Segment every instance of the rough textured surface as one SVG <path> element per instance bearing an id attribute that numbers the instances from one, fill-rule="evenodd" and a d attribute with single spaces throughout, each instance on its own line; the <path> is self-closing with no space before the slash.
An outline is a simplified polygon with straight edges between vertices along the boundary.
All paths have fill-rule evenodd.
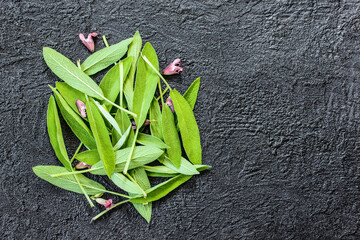
<path id="1" fill-rule="evenodd" d="M 360 102 L 359 97 L 360 77 L 360 2 L 355 0 L 309 1 L 304 0 L 290 1 L 160 1 L 29 1 L 0 1 L 0 14 L 0 79 L 0 152 L 1 156 L 0 231 L 4 239 L 227 239 L 360 239 L 360 196 L 359 192 L 360 164 Z M 91 209 L 83 196 L 61 190 L 35 177 L 30 167 L 41 164 L 58 164 L 50 145 L 46 130 L 46 106 L 51 92 L 46 84 L 53 84 L 57 79 L 46 66 L 42 58 L 42 46 L 49 46 L 58 50 L 73 60 L 84 59 L 90 54 L 78 39 L 78 33 L 96 31 L 107 36 L 110 45 L 131 36 L 139 28 L 144 40 L 151 41 L 159 56 L 161 68 L 177 57 L 182 57 L 184 70 L 181 76 L 169 77 L 169 82 L 182 93 L 198 75 L 202 77 L 200 93 L 195 111 L 201 132 L 204 162 L 213 166 L 211 170 L 192 179 L 173 194 L 154 204 L 153 218 L 149 226 L 130 205 L 125 205 L 91 225 L 89 219 L 100 211 L 101 207 Z M 78 142 L 68 129 L 64 127 L 66 142 L 70 153 L 76 150 Z M 103 48 L 103 43 L 98 39 L 96 49 Z"/>

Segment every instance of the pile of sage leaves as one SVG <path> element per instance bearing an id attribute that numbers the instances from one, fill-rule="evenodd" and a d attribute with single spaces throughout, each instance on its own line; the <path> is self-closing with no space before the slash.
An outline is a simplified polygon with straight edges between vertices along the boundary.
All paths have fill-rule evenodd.
<path id="1" fill-rule="evenodd" d="M 126 202 L 132 203 L 136 210 L 149 222 L 152 214 L 152 202 L 162 198 L 200 172 L 211 167 L 202 164 L 200 138 L 199 130 L 193 112 L 200 84 L 200 78 L 196 79 L 183 95 L 171 87 L 160 73 L 158 60 L 155 50 L 148 41 L 142 48 L 142 40 L 138 31 L 133 37 L 110 46 L 104 48 L 91 54 L 81 65 L 79 60 L 76 64 L 57 51 L 47 47 L 43 47 L 43 57 L 50 70 L 63 81 L 50 86 L 54 94 L 50 97 L 47 112 L 47 125 L 50 141 L 57 157 L 64 166 L 42 165 L 33 167 L 34 173 L 39 177 L 56 186 L 85 196 L 91 207 L 94 200 L 104 194 L 110 194 L 122 197 L 124 201 L 113 204 L 91 220 L 96 220 L 110 210 Z M 81 143 L 70 159 L 64 140 L 59 113 Z M 101 184 L 91 179 L 91 175 L 103 175 L 114 183 L 119 191 L 109 191 Z M 90 76 L 107 69 L 109 69 L 98 85 Z M 173 110 L 163 101 L 168 90 L 173 104 Z M 164 180 L 159 184 L 151 186 L 149 176 Z M 79 170 L 73 166 L 79 161 L 90 167 Z M 85 114 L 79 111 L 78 101 L 84 104 Z"/>

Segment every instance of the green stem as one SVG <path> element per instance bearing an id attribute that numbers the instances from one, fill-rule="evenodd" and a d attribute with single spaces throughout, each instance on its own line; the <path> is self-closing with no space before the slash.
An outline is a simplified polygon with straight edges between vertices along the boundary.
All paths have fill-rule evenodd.
<path id="1" fill-rule="evenodd" d="M 157 69 L 156 71 L 156 69 L 146 57 L 147 56 L 145 56 L 141 54 L 142 57 L 145 61 L 155 72 L 163 81 L 167 86 L 170 90 L 170 91 L 172 90 L 170 86 L 164 78 L 159 72 Z"/>
<path id="2" fill-rule="evenodd" d="M 80 60 L 78 60 L 77 63 L 78 68 L 81 70 L 81 67 Z"/>
<path id="3" fill-rule="evenodd" d="M 132 198 L 126 195 L 115 192 L 114 192 L 107 190 L 102 190 L 102 191 L 115 195 L 120 196 L 125 198 L 129 198 L 127 199 Z"/>
<path id="4" fill-rule="evenodd" d="M 70 161 L 71 164 L 75 159 L 76 154 L 77 155 L 81 148 L 83 144 L 82 142 L 81 142 L 78 147 L 71 160 Z"/>
<path id="5" fill-rule="evenodd" d="M 123 106 L 123 80 L 124 82 L 123 75 L 123 63 L 121 60 L 119 64 L 120 81 L 120 106 Z"/>
<path id="6" fill-rule="evenodd" d="M 169 88 L 167 86 L 164 91 L 162 93 L 158 98 L 156 98 L 157 101 L 162 97 L 164 96 L 166 92 Z"/>
<path id="7" fill-rule="evenodd" d="M 108 43 L 105 35 L 102 36 L 104 42 L 107 48 L 108 46 L 109 48 L 109 44 Z"/>
<path id="8" fill-rule="evenodd" d="M 158 85 L 159 91 L 162 104 L 162 106 L 164 106 L 163 93 L 162 92 L 160 79 L 159 78 Z"/>
<path id="9" fill-rule="evenodd" d="M 131 200 L 126 200 L 121 202 L 120 202 L 116 204 L 115 204 L 107 210 L 105 210 L 100 213 L 94 217 L 93 217 L 91 221 L 95 221 L 96 220 L 106 213 L 114 208 L 115 208 L 120 205 L 124 203 L 128 202 Z"/>
<path id="10" fill-rule="evenodd" d="M 144 198 L 148 197 L 147 196 L 146 192 L 143 190 L 135 180 L 134 177 L 133 179 L 129 173 L 127 173 L 128 178 L 136 185 L 140 188 L 143 194 Z"/>
<path id="11" fill-rule="evenodd" d="M 93 171 L 101 169 L 104 169 L 101 167 L 97 167 L 99 168 L 93 168 L 84 170 L 71 172 L 67 172 L 56 174 L 49 175 L 52 177 L 58 177 L 68 175 L 73 175 L 80 174 Z"/>
<path id="12" fill-rule="evenodd" d="M 131 147 L 130 153 L 125 165 L 123 173 L 126 175 L 127 175 L 127 172 L 129 167 L 130 161 L 132 157 L 133 152 L 135 147 L 135 144 L 137 140 L 137 138 L 139 131 L 140 127 L 138 125 L 135 133 L 135 134 L 133 143 Z"/>
<path id="13" fill-rule="evenodd" d="M 103 99 L 112 105 L 125 112 L 131 115 L 135 118 L 137 118 L 137 114 L 134 113 L 129 111 L 126 109 L 112 102 L 108 99 L 104 97 L 103 98 Z"/>

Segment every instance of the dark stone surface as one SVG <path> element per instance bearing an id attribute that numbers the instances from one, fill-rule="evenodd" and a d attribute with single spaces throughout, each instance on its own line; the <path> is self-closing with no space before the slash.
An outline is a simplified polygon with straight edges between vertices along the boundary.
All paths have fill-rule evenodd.
<path id="1" fill-rule="evenodd" d="M 341 1 L 284 1 L 136 1 L 30 1 L 0 1 L 0 12 L 0 80 L 0 152 L 1 156 L 0 229 L 2 239 L 283 239 L 360 239 L 360 210 L 359 190 L 360 122 L 360 2 L 355 0 Z M 202 76 L 200 93 L 195 112 L 201 131 L 204 163 L 212 165 L 214 169 L 193 178 L 174 193 L 154 205 L 153 218 L 149 226 L 130 205 L 125 205 L 95 223 L 90 224 L 90 219 L 100 211 L 101 207 L 91 209 L 83 196 L 53 187 L 33 174 L 31 167 L 41 164 L 58 164 L 48 139 L 46 128 L 46 106 L 51 92 L 46 84 L 53 84 L 57 79 L 46 66 L 42 58 L 42 46 L 53 47 L 73 60 L 86 58 L 88 52 L 78 40 L 78 33 L 96 31 L 107 36 L 110 45 L 131 36 L 138 28 L 144 40 L 151 42 L 157 51 L 161 68 L 178 56 L 183 59 L 184 73 L 169 80 L 182 93 L 196 77 Z M 69 153 L 74 151 L 78 143 L 69 130 L 64 128 Z M 96 49 L 103 48 L 103 43 L 98 39 Z"/>

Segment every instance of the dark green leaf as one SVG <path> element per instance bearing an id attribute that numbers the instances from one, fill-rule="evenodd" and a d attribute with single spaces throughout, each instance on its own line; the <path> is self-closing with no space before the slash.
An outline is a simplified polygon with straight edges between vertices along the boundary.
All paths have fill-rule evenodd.
<path id="1" fill-rule="evenodd" d="M 65 100 L 55 89 L 51 87 L 53 91 L 58 105 L 63 117 L 73 132 L 85 146 L 89 149 L 94 149 L 96 148 L 96 144 L 91 132 L 89 128 L 84 122 L 82 118 L 76 113 L 74 111 L 68 104 Z"/>
<path id="2" fill-rule="evenodd" d="M 81 68 L 86 74 L 91 75 L 92 75 L 106 68 L 120 59 L 126 54 L 128 47 L 132 40 L 132 38 L 129 38 L 111 46 L 102 49 L 98 51 L 97 51 L 91 55 L 81 64 Z"/>
<path id="3" fill-rule="evenodd" d="M 56 106 L 56 104 L 53 96 L 51 96 L 49 101 L 47 113 L 47 122 L 48 132 L 51 144 L 54 150 L 57 157 L 65 167 L 66 169 L 71 170 L 71 166 L 66 149 L 63 137 L 59 118 L 58 113 Z"/>
<path id="4" fill-rule="evenodd" d="M 201 151 L 200 136 L 198 127 L 192 110 L 190 106 L 183 96 L 175 90 L 171 90 L 170 93 L 171 98 L 173 102 L 178 121 L 179 126 L 181 135 L 182 142 L 186 153 L 190 161 L 194 164 L 201 164 L 202 160 Z"/>
<path id="5" fill-rule="evenodd" d="M 48 66 L 55 74 L 69 85 L 74 88 L 80 91 L 89 96 L 94 97 L 99 99 L 103 99 L 103 94 L 101 88 L 87 75 L 83 72 L 74 64 L 67 58 L 63 55 L 52 49 L 44 46 L 43 51 L 43 56 Z"/>
<path id="6" fill-rule="evenodd" d="M 115 156 L 112 144 L 106 127 L 102 117 L 95 104 L 91 98 L 91 102 L 87 101 L 86 106 L 88 118 L 93 135 L 95 139 L 98 152 L 106 173 L 110 177 L 115 168 Z"/>
<path id="7" fill-rule="evenodd" d="M 58 187 L 71 191 L 78 193 L 83 194 L 83 193 L 78 183 L 73 175 L 65 175 L 57 177 L 51 177 L 52 174 L 58 174 L 68 172 L 65 168 L 57 166 L 52 166 L 39 166 L 33 167 L 33 170 L 36 175 L 46 181 Z M 93 195 L 105 192 L 105 188 L 100 184 L 80 174 L 77 176 L 80 183 L 83 187 L 87 194 Z"/>
<path id="8" fill-rule="evenodd" d="M 194 109 L 195 103 L 196 103 L 197 95 L 199 90 L 200 82 L 200 77 L 194 81 L 188 89 L 183 96 L 189 104 L 189 106 L 192 108 L 190 109 Z"/>
<path id="9" fill-rule="evenodd" d="M 172 191 L 182 184 L 189 180 L 192 177 L 189 175 L 183 175 L 181 174 L 166 181 L 151 188 L 146 191 L 147 195 L 145 199 L 144 197 L 139 197 L 131 199 L 131 202 L 136 203 L 141 203 L 152 202 L 160 199 L 165 196 Z"/>
<path id="10" fill-rule="evenodd" d="M 142 126 L 146 118 L 151 102 L 153 99 L 157 85 L 159 77 L 149 65 L 145 62 L 143 58 L 140 58 L 138 64 L 136 78 L 134 95 L 133 102 L 133 112 L 138 115 L 135 121 L 137 126 Z M 142 55 L 146 56 L 147 58 L 158 71 L 159 66 L 157 56 L 155 51 L 149 42 L 145 44 L 145 45 L 142 51 Z"/>
<path id="11" fill-rule="evenodd" d="M 164 104 L 163 108 L 162 109 L 162 121 L 163 129 L 164 141 L 169 147 L 167 150 L 167 152 L 171 161 L 173 162 L 175 166 L 180 167 L 181 161 L 181 156 L 182 152 L 181 149 L 181 145 L 179 137 L 178 132 L 175 125 L 174 116 L 171 110 L 168 105 Z"/>
<path id="12" fill-rule="evenodd" d="M 139 55 L 141 48 L 142 44 L 142 40 L 140 35 L 138 31 L 137 31 L 133 37 L 133 40 L 129 46 L 129 50 L 128 51 L 127 56 L 132 56 L 132 60 L 130 72 L 125 80 L 124 85 L 124 94 L 129 106 L 129 109 L 132 110 L 133 100 L 133 96 L 134 94 L 133 89 L 135 73 Z"/>
<path id="13" fill-rule="evenodd" d="M 151 146 L 153 146 L 162 149 L 170 147 L 168 146 L 160 139 L 151 135 L 146 134 L 142 133 L 139 133 L 137 139 L 137 143 L 144 145 Z"/>

